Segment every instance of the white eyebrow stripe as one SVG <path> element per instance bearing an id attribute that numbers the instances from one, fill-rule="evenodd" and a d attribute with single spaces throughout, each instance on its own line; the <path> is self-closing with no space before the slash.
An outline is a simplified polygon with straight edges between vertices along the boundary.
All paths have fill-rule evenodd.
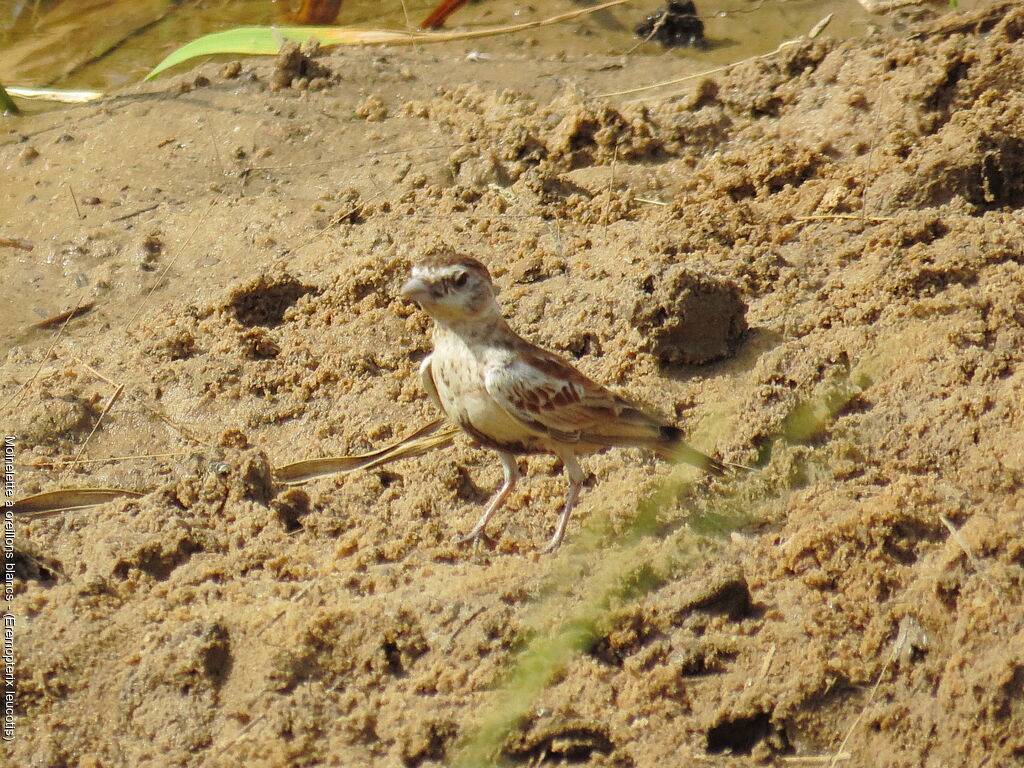
<path id="1" fill-rule="evenodd" d="M 433 266 L 429 267 L 425 267 L 421 265 L 415 265 L 411 273 L 413 276 L 433 281 L 443 280 L 447 278 L 453 278 L 467 271 L 464 267 L 457 265 L 438 267 Z"/>

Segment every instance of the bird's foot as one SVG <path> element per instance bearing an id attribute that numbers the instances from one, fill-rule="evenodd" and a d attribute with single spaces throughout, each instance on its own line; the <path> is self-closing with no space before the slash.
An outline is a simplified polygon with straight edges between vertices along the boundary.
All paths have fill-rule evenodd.
<path id="1" fill-rule="evenodd" d="M 473 529 L 464 535 L 456 536 L 453 543 L 458 546 L 468 545 L 475 550 L 481 541 L 487 546 L 491 548 L 495 545 L 495 541 L 488 535 L 482 527 Z"/>
<path id="2" fill-rule="evenodd" d="M 546 554 L 550 554 L 556 551 L 560 547 L 563 536 L 556 533 L 543 547 L 538 550 L 538 553 L 542 555 Z"/>

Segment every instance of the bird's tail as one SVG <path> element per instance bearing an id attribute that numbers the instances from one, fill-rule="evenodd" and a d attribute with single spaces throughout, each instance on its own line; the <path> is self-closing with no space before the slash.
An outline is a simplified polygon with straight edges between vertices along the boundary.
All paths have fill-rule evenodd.
<path id="1" fill-rule="evenodd" d="M 684 442 L 682 430 L 673 426 L 661 426 L 658 443 L 652 447 L 653 452 L 663 460 L 674 463 L 686 463 L 701 469 L 709 474 L 720 477 L 738 471 L 751 471 L 751 468 L 742 465 L 724 462 L 703 453 Z"/>
<path id="2" fill-rule="evenodd" d="M 737 471 L 751 471 L 750 467 L 720 461 L 697 450 L 685 442 L 682 430 L 650 415 L 622 398 L 616 398 L 617 413 L 615 419 L 602 422 L 598 428 L 580 433 L 580 441 L 598 446 L 626 446 L 646 448 L 663 460 L 674 463 L 687 463 L 715 476 L 724 476 Z"/>

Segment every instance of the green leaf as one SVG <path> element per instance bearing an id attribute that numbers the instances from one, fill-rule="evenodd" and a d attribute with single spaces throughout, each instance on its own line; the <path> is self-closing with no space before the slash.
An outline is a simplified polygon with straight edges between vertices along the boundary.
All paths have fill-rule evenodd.
<path id="1" fill-rule="evenodd" d="M 322 46 L 391 44 L 396 45 L 466 40 L 518 32 L 563 22 L 631 1 L 627 0 L 608 0 L 603 3 L 539 20 L 512 25 L 459 31 L 430 32 L 385 30 L 350 27 L 246 27 L 207 35 L 182 46 L 159 63 L 144 79 L 151 80 L 168 68 L 197 57 L 224 54 L 274 55 L 278 53 L 283 42 L 287 40 L 301 43 L 314 37 Z"/>
<path id="2" fill-rule="evenodd" d="M 417 33 L 347 27 L 298 27 L 245 27 L 207 35 L 190 42 L 173 52 L 157 65 L 144 79 L 151 80 L 168 68 L 197 57 L 224 54 L 276 55 L 285 41 L 304 42 L 311 38 L 316 39 L 323 46 L 348 45 L 361 45 L 411 42 Z"/>

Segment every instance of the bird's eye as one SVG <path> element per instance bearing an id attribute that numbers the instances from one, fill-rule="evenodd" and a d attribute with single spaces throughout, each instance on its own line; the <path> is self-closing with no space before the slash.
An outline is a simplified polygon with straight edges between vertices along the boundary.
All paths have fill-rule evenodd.
<path id="1" fill-rule="evenodd" d="M 461 273 L 455 278 L 454 283 L 457 287 L 463 287 L 466 285 L 468 278 L 468 273 L 465 272 Z"/>

